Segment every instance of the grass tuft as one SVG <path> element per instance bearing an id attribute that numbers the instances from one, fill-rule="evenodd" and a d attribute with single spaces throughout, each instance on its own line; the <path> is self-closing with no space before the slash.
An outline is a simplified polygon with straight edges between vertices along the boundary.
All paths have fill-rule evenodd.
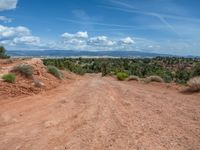
<path id="1" fill-rule="evenodd" d="M 2 76 L 2 79 L 6 82 L 11 83 L 15 83 L 16 78 L 15 74 L 9 74 L 11 73 L 7 74 L 6 74 Z"/>
<path id="2" fill-rule="evenodd" d="M 130 81 L 134 80 L 135 81 L 140 81 L 140 78 L 138 76 L 132 75 L 128 77 L 127 80 Z"/>
<path id="3" fill-rule="evenodd" d="M 59 79 L 62 79 L 63 75 L 62 73 L 57 67 L 53 66 L 47 66 L 47 69 L 49 73 L 50 73 Z"/>
<path id="4" fill-rule="evenodd" d="M 147 83 L 154 82 L 158 82 L 163 83 L 165 81 L 159 76 L 153 75 L 155 76 L 150 76 L 145 79 L 146 84 Z"/>
<path id="5" fill-rule="evenodd" d="M 125 72 L 118 72 L 117 75 L 117 79 L 121 81 L 122 81 L 128 78 L 129 75 Z"/>
<path id="6" fill-rule="evenodd" d="M 33 73 L 33 67 L 29 65 L 25 64 L 21 64 L 16 66 L 11 70 L 14 72 L 18 72 L 23 75 L 27 77 L 32 77 Z"/>
<path id="7" fill-rule="evenodd" d="M 187 91 L 190 92 L 199 92 L 200 90 L 200 77 L 193 77 L 195 78 L 191 78 L 187 83 L 188 87 Z"/>

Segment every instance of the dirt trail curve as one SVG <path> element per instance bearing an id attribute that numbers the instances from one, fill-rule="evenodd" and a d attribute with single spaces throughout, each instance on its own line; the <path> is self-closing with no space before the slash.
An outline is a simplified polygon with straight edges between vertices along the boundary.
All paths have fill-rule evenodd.
<path id="1" fill-rule="evenodd" d="M 62 85 L 48 93 L 43 93 L 35 96 L 16 99 L 4 100 L 0 100 L 0 150 L 83 150 L 150 150 L 200 150 L 200 95 L 184 95 L 175 90 L 169 89 L 163 86 L 146 85 L 134 82 L 120 82 L 108 77 L 103 78 L 96 76 L 87 76 L 67 85 Z"/>

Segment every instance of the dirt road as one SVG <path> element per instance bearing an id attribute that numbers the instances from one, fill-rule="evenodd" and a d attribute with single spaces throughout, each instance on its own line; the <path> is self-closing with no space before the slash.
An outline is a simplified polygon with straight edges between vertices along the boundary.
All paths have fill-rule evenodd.
<path id="1" fill-rule="evenodd" d="M 38 95 L 15 99 L 0 100 L 0 150 L 63 150 L 67 149 L 74 150 L 132 150 L 136 149 L 141 150 L 200 150 L 200 94 L 190 95 L 184 95 L 176 90 L 155 84 L 145 84 L 134 82 L 121 82 L 109 77 L 102 78 L 96 75 L 90 75 L 77 80 L 69 84 L 64 84 L 55 89 L 47 93 L 43 93 Z"/>

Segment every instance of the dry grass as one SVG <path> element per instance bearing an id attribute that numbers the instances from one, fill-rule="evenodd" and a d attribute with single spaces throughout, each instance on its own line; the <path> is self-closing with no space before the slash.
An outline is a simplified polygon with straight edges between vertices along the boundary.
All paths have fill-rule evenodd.
<path id="1" fill-rule="evenodd" d="M 16 66 L 12 69 L 12 72 L 18 72 L 23 75 L 27 77 L 32 77 L 33 73 L 33 67 L 29 65 L 25 64 L 21 64 Z"/>
<path id="2" fill-rule="evenodd" d="M 136 81 L 140 81 L 140 78 L 137 76 L 132 75 L 128 77 L 127 81 L 132 81 L 132 80 Z"/>
<path id="3" fill-rule="evenodd" d="M 155 76 L 150 76 L 144 79 L 146 80 L 143 80 L 147 83 L 154 82 L 158 82 L 163 83 L 165 81 L 159 76 L 153 75 Z"/>
<path id="4" fill-rule="evenodd" d="M 188 87 L 186 91 L 189 92 L 200 92 L 200 77 L 193 77 L 195 78 L 191 78 L 187 83 Z"/>

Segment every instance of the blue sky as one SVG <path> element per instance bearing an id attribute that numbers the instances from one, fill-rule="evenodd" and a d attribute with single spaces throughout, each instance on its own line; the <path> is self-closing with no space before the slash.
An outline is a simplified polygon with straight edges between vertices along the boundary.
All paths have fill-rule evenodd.
<path id="1" fill-rule="evenodd" d="M 153 52 L 173 54 L 184 55 L 200 55 L 200 9 L 199 11 L 200 1 L 196 0 L 111 0 L 39 0 L 0 0 L 0 44 L 5 46 L 8 50 L 26 50 L 47 49 L 82 50 L 131 50 Z"/>

